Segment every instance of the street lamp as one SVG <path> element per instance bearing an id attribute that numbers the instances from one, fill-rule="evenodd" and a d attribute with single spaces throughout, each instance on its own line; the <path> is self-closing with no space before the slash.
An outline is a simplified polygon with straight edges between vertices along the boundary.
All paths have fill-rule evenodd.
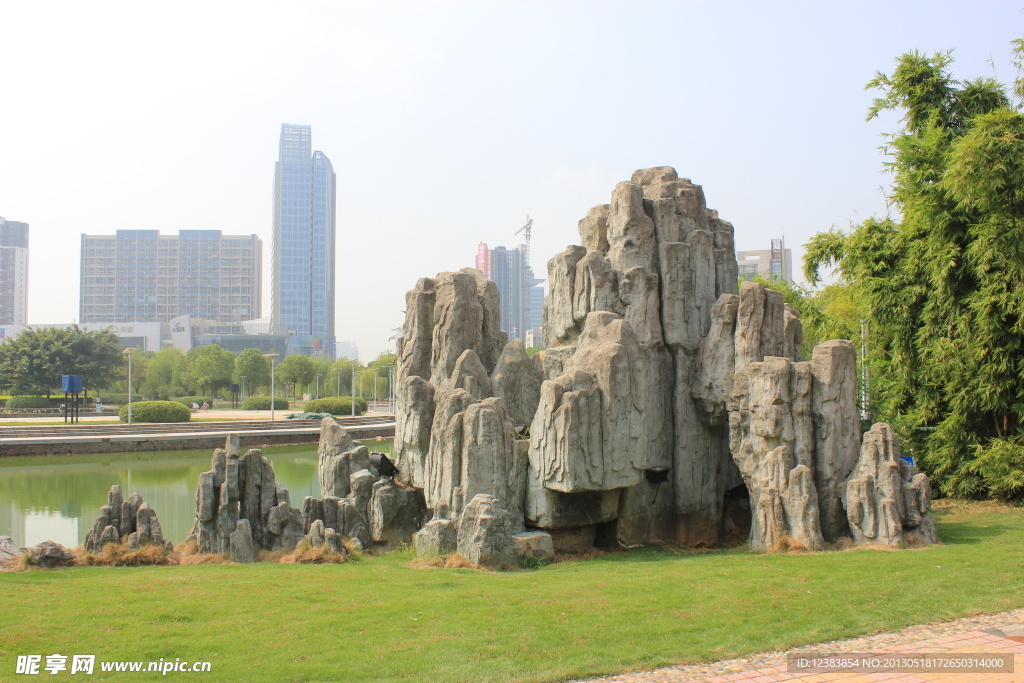
<path id="1" fill-rule="evenodd" d="M 323 375 L 318 373 L 317 375 L 316 373 L 316 398 L 319 399 L 320 397 L 320 381 L 323 376 Z"/>
<path id="2" fill-rule="evenodd" d="M 132 425 L 132 354 L 135 350 L 134 347 L 124 348 L 122 353 L 128 357 L 128 424 Z"/>
<path id="3" fill-rule="evenodd" d="M 266 358 L 270 358 L 271 362 L 271 421 L 275 420 L 275 371 L 274 373 L 275 359 L 280 355 L 276 353 L 269 353 L 261 355 Z"/>
<path id="4" fill-rule="evenodd" d="M 242 388 L 241 397 L 244 402 L 245 396 L 245 381 L 247 377 L 248 376 L 241 376 L 239 377 L 242 383 Z"/>
<path id="5" fill-rule="evenodd" d="M 393 385 L 394 379 L 394 363 L 389 363 L 381 367 L 385 368 L 389 368 L 388 373 L 388 387 L 389 411 L 393 412 L 394 408 L 393 404 L 394 400 L 394 389 Z"/>
<path id="6" fill-rule="evenodd" d="M 351 366 L 351 380 L 352 402 L 351 400 L 352 417 L 356 417 L 356 372 L 355 367 L 356 361 L 352 361 Z"/>

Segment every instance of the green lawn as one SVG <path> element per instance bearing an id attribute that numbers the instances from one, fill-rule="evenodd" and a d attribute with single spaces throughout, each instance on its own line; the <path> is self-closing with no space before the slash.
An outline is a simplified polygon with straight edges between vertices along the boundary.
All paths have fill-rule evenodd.
<path id="1" fill-rule="evenodd" d="M 95 568 L 0 574 L 0 679 L 13 678 L 16 654 L 97 654 L 99 660 L 208 660 L 214 663 L 205 680 L 262 681 L 555 681 L 689 662 L 707 661 L 970 615 L 1024 607 L 1024 510 L 987 505 L 949 506 L 937 512 L 943 546 L 896 552 L 865 550 L 804 555 L 756 555 L 740 549 L 699 552 L 647 549 L 548 566 L 535 571 L 505 573 L 412 568 L 412 553 L 404 551 L 343 565 L 309 566 L 280 565 Z M 154 679 L 156 674 L 105 674 L 107 681 Z"/>

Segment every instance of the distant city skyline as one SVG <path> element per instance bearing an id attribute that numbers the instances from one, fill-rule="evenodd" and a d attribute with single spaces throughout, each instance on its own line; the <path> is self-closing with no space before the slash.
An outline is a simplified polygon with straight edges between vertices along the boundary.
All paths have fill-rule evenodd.
<path id="1" fill-rule="evenodd" d="M 637 11 L 607 0 L 492 3 L 446 0 L 373 3 L 294 3 L 285 11 L 273 4 L 179 3 L 173 7 L 122 2 L 0 3 L 6 59 L 0 62 L 5 108 L 0 134 L 0 215 L 32 225 L 27 322 L 71 322 L 79 312 L 79 235 L 145 227 L 168 235 L 190 227 L 257 236 L 272 245 L 272 166 L 278 158 L 281 122 L 308 123 L 338 176 L 335 338 L 354 341 L 365 359 L 394 347 L 394 330 L 402 325 L 406 294 L 419 278 L 465 267 L 477 242 L 509 245 L 527 213 L 536 220 L 530 259 L 538 277 L 546 277 L 546 261 L 579 240 L 576 223 L 636 169 L 669 164 L 704 188 L 709 206 L 735 225 L 737 250 L 765 249 L 767 237 L 785 232 L 798 280 L 802 247 L 814 233 L 886 214 L 883 134 L 899 130 L 898 114 L 864 121 L 877 91 L 863 89 L 876 72 L 892 73 L 895 58 L 906 51 L 954 51 L 953 76 L 1015 79 L 1009 42 L 1021 35 L 1021 3 L 1004 0 L 965 4 L 948 0 L 889 2 L 687 2 L 649 0 Z M 263 310 L 270 317 L 270 277 L 263 279 Z"/>
<path id="2" fill-rule="evenodd" d="M 9 221 L 0 216 L 0 324 L 23 324 L 27 321 L 29 262 L 29 224 L 18 221 Z"/>

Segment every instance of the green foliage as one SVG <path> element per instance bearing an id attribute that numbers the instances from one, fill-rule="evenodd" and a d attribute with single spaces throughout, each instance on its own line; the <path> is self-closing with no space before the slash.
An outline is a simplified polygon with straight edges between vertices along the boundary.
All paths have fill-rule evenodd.
<path id="1" fill-rule="evenodd" d="M 134 385 L 140 392 L 148 397 L 154 397 L 165 400 L 178 393 L 178 389 L 184 389 L 182 376 L 184 368 L 184 355 L 181 350 L 174 347 L 165 347 L 151 356 L 143 367 L 143 381 Z M 133 373 L 135 364 L 133 359 Z"/>
<path id="2" fill-rule="evenodd" d="M 539 352 L 544 350 L 545 347 L 541 346 L 536 346 L 526 349 L 527 355 L 532 358 Z"/>
<path id="3" fill-rule="evenodd" d="M 143 401 L 133 402 L 131 406 L 133 423 L 155 423 L 188 422 L 191 418 L 191 411 L 181 404 L 173 401 Z M 128 422 L 128 405 L 126 404 L 119 410 L 119 418 L 121 422 Z"/>
<path id="4" fill-rule="evenodd" d="M 307 402 L 303 409 L 308 412 L 319 412 L 328 413 L 341 416 L 352 415 L 352 401 L 351 397 L 340 397 L 336 398 L 327 398 L 315 399 Z M 356 399 L 356 415 L 362 415 L 367 409 L 367 401 L 358 396 Z"/>
<path id="5" fill-rule="evenodd" d="M 241 377 L 245 376 L 244 387 L 247 394 L 251 394 L 263 387 L 269 388 L 270 382 L 270 361 L 262 355 L 262 352 L 257 349 L 245 349 L 236 357 L 235 364 L 234 376 L 241 389 L 242 382 Z"/>
<path id="6" fill-rule="evenodd" d="M 242 410 L 270 410 L 271 406 L 270 396 L 250 396 L 243 401 Z M 278 396 L 274 398 L 274 406 L 275 410 L 281 410 L 288 409 L 288 399 Z"/>
<path id="7" fill-rule="evenodd" d="M 85 391 L 103 388 L 119 379 L 125 363 L 119 338 L 108 330 L 85 332 L 75 326 L 70 328 L 52 328 L 26 329 L 16 337 L 3 340 L 0 344 L 0 382 L 13 393 L 49 395 L 59 389 L 62 375 L 82 375 Z"/>
<path id="8" fill-rule="evenodd" d="M 997 471 L 996 462 L 1011 462 L 1006 445 L 1024 431 L 1024 220 L 1024 116 L 1012 107 L 1005 87 L 990 79 L 955 80 L 948 70 L 953 61 L 949 52 L 927 56 L 913 51 L 900 57 L 892 77 L 880 73 L 869 85 L 882 91 L 869 113 L 870 119 L 886 109 L 902 113 L 903 128 L 888 137 L 889 169 L 895 176 L 890 200 L 903 219 L 869 219 L 845 233 L 836 230 L 816 235 L 807 248 L 804 269 L 809 281 L 817 281 L 821 267 L 836 266 L 842 286 L 852 288 L 869 323 L 873 413 L 895 425 L 919 456 L 919 461 L 942 492 L 952 495 L 981 495 L 1014 489 Z M 1015 42 L 1019 62 L 1023 42 Z"/>
<path id="9" fill-rule="evenodd" d="M 14 396 L 7 400 L 5 407 L 8 409 L 42 409 L 51 407 L 51 399 L 46 397 L 30 396 Z"/>
<path id="10" fill-rule="evenodd" d="M 276 382 L 280 384 L 290 384 L 292 391 L 292 396 L 295 397 L 300 387 L 304 387 L 315 379 L 316 372 L 312 359 L 306 356 L 297 354 L 289 356 L 275 366 Z"/>
<path id="11" fill-rule="evenodd" d="M 190 350 L 186 355 L 184 361 L 184 375 L 189 384 L 199 388 L 201 392 L 211 397 L 215 395 L 218 389 L 229 386 L 233 381 L 235 365 L 235 354 L 217 345 L 207 345 Z"/>
<path id="12" fill-rule="evenodd" d="M 1024 500 L 1024 438 L 1018 437 L 1011 439 L 994 439 L 985 444 L 979 444 L 974 447 L 974 458 L 963 463 L 956 472 L 948 477 L 949 487 L 956 496 L 967 498 L 976 498 L 989 495 L 1006 502 L 1019 502 Z"/>

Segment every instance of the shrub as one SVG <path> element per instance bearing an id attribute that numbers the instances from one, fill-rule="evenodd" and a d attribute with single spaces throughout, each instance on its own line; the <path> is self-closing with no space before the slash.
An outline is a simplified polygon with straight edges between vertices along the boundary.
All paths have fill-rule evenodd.
<path id="1" fill-rule="evenodd" d="M 329 413 L 340 416 L 352 415 L 352 401 L 351 397 L 325 398 L 311 400 L 306 403 L 304 409 L 307 412 L 316 412 Z M 361 414 L 365 413 L 367 406 L 366 401 L 358 397 L 356 398 L 356 414 Z"/>
<path id="2" fill-rule="evenodd" d="M 27 396 L 14 396 L 9 399 L 6 404 L 6 409 L 42 409 L 51 407 L 51 400 L 45 397 Z"/>
<path id="3" fill-rule="evenodd" d="M 245 399 L 242 406 L 242 410 L 268 410 L 271 408 L 270 401 L 270 397 L 262 396 L 252 396 Z M 282 397 L 275 397 L 274 402 L 274 408 L 277 410 L 283 410 L 288 409 L 288 400 Z"/>
<path id="4" fill-rule="evenodd" d="M 986 445 L 975 446 L 975 458 L 965 463 L 957 474 L 961 478 L 974 479 L 979 493 L 987 489 L 987 493 L 1001 501 L 1014 502 L 1024 499 L 1024 446 L 1019 439 L 994 439 Z"/>
<path id="5" fill-rule="evenodd" d="M 213 402 L 209 397 L 197 396 L 184 396 L 173 399 L 174 402 L 180 403 L 191 409 L 192 404 L 193 402 L 201 406 L 202 406 L 204 402 L 209 402 L 212 407 Z"/>
<path id="6" fill-rule="evenodd" d="M 191 418 L 191 411 L 181 404 L 173 401 L 144 401 L 132 402 L 132 412 L 133 422 L 148 423 L 183 422 L 188 422 Z M 128 416 L 128 405 L 123 405 L 119 412 L 119 418 L 121 422 L 127 422 Z"/>

